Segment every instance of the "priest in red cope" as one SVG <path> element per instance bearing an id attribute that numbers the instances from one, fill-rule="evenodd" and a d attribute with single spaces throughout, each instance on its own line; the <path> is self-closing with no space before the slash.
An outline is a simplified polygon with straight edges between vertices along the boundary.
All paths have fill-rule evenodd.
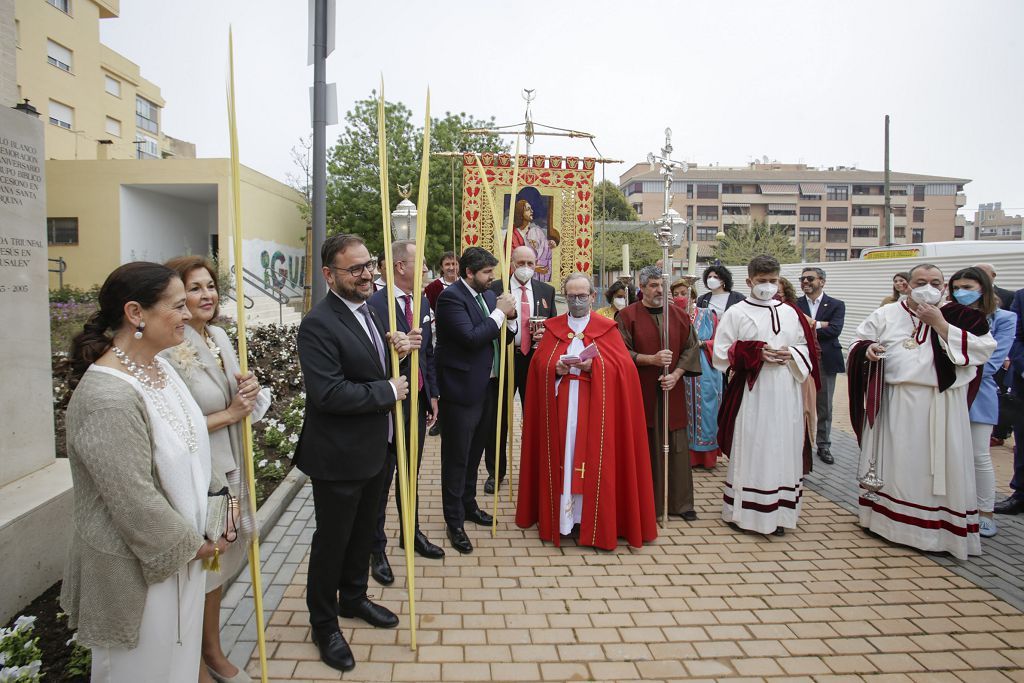
<path id="1" fill-rule="evenodd" d="M 563 287 L 570 313 L 549 319 L 529 370 L 524 415 L 516 525 L 527 528 L 537 523 L 540 537 L 559 546 L 562 535 L 571 535 L 578 526 L 578 544 L 612 551 L 621 537 L 634 548 L 654 540 L 657 534 L 652 483 L 641 392 L 637 372 L 613 320 L 591 314 L 595 291 L 589 277 L 579 273 L 569 276 Z M 593 358 L 574 363 L 572 357 L 597 351 Z"/>

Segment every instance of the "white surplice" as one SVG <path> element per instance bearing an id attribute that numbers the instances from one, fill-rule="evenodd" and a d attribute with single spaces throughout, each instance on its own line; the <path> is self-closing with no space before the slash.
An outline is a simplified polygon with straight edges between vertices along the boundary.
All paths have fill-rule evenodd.
<path id="1" fill-rule="evenodd" d="M 946 551 L 960 559 L 981 552 L 973 454 L 967 399 L 967 386 L 997 346 L 990 333 L 979 337 L 950 325 L 947 341 L 939 337 L 940 346 L 956 367 L 955 383 L 943 393 L 939 393 L 931 337 L 934 331 L 920 323 L 903 300 L 877 309 L 856 330 L 857 339 L 877 341 L 885 347 L 885 389 L 880 414 L 873 427 L 864 425 L 859 474 L 865 474 L 871 454 L 878 452 L 880 476 L 884 483 L 876 502 L 860 497 L 860 525 L 890 540 L 926 551 Z M 916 336 L 917 343 L 903 345 Z"/>
<path id="2" fill-rule="evenodd" d="M 790 348 L 792 360 L 786 364 L 764 363 L 753 388 L 744 387 L 744 396 L 736 418 L 723 499 L 722 518 L 745 529 L 767 534 L 780 527 L 796 529 L 801 505 L 803 478 L 802 456 L 804 439 L 803 404 L 801 385 L 811 372 L 810 358 L 798 311 L 794 307 L 775 301 L 761 302 L 749 298 L 731 307 L 722 316 L 715 336 L 713 365 L 724 372 L 730 365 L 730 350 L 736 341 L 764 341 L 770 349 Z"/>
<path id="3" fill-rule="evenodd" d="M 579 524 L 581 519 L 583 500 L 582 494 L 571 494 L 571 488 L 578 417 L 579 381 L 564 380 L 559 377 L 555 388 L 556 396 L 568 387 L 568 406 L 566 432 L 564 449 L 563 488 L 560 499 L 559 525 L 562 536 L 570 534 L 575 524 Z M 585 347 L 585 339 L 581 334 L 590 322 L 589 312 L 585 317 L 579 318 L 568 316 L 568 324 L 574 335 L 564 355 L 578 355 Z M 582 373 L 577 367 L 570 367 L 569 374 L 578 376 Z"/>

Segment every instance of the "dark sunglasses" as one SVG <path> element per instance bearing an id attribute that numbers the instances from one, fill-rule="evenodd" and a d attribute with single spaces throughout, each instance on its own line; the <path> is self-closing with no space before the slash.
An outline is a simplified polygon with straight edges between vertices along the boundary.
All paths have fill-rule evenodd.
<path id="1" fill-rule="evenodd" d="M 817 280 L 817 276 L 802 276 L 798 279 L 802 282 L 806 281 L 811 282 Z"/>

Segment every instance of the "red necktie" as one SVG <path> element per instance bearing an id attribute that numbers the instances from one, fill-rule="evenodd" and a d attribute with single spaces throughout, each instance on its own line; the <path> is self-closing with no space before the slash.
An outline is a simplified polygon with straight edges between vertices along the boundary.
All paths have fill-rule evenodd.
<path id="1" fill-rule="evenodd" d="M 411 303 L 411 295 L 403 295 L 404 301 L 404 311 L 406 320 L 410 331 L 414 329 L 413 322 L 413 313 Z M 418 390 L 422 390 L 424 385 L 422 370 L 420 370 L 418 374 Z"/>
<path id="2" fill-rule="evenodd" d="M 524 283 L 521 287 L 521 308 L 519 322 L 521 337 L 520 349 L 523 355 L 527 355 L 532 345 L 532 340 L 529 325 L 529 321 L 531 314 L 526 286 Z"/>

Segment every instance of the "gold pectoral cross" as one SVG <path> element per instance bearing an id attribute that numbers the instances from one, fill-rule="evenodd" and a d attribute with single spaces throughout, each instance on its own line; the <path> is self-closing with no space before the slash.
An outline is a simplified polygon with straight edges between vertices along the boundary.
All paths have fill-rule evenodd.
<path id="1" fill-rule="evenodd" d="M 576 471 L 580 472 L 581 479 L 586 477 L 585 476 L 585 468 L 586 464 L 585 462 L 580 466 L 582 467 L 575 468 L 574 471 Z"/>

